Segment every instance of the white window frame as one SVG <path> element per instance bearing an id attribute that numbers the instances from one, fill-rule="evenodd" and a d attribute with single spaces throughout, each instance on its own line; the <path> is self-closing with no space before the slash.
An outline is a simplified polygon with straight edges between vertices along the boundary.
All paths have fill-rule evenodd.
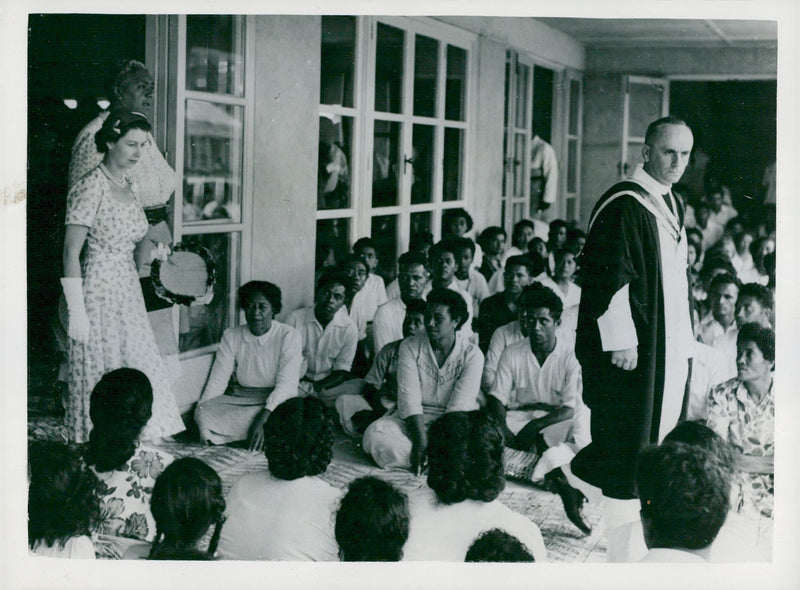
<path id="1" fill-rule="evenodd" d="M 431 231 L 436 241 L 440 238 L 442 213 L 447 208 L 465 207 L 471 197 L 468 180 L 471 172 L 470 155 L 472 149 L 470 123 L 474 118 L 473 103 L 475 72 L 474 47 L 477 36 L 473 33 L 427 18 L 359 16 L 357 20 L 355 85 L 353 108 L 332 105 L 320 104 L 318 113 L 353 117 L 354 122 L 351 170 L 350 208 L 317 210 L 316 220 L 349 219 L 349 244 L 360 237 L 370 235 L 373 217 L 397 216 L 397 253 L 407 251 L 410 241 L 410 218 L 413 213 L 431 211 Z M 404 165 L 399 180 L 398 205 L 379 207 L 372 207 L 373 130 L 376 120 L 402 123 L 400 150 L 403 157 L 410 157 L 414 123 L 435 126 L 432 190 L 431 203 L 411 204 L 411 178 L 414 170 Z M 405 35 L 403 79 L 403 113 L 376 111 L 374 107 L 377 23 L 381 23 L 403 30 Z M 439 41 L 439 62 L 437 86 L 437 112 L 435 117 L 413 116 L 414 66 L 415 37 L 418 33 Z M 446 57 L 448 44 L 466 51 L 466 78 L 464 92 L 463 121 L 445 120 Z M 463 130 L 461 165 L 461 193 L 459 200 L 443 201 L 442 184 L 444 136 L 445 127 Z"/>
<path id="2" fill-rule="evenodd" d="M 564 208 L 560 213 L 562 217 L 568 221 L 581 221 L 581 175 L 583 128 L 583 77 L 580 72 L 573 70 L 565 70 L 563 74 L 563 130 L 564 144 L 561 152 L 563 165 L 560 176 L 563 176 L 562 191 L 564 198 Z M 575 181 L 575 191 L 569 191 L 568 181 L 569 159 L 569 142 L 573 140 L 576 144 Z M 571 85 L 574 82 L 578 84 L 578 89 L 576 133 L 570 133 L 571 93 Z M 569 216 L 570 201 L 573 201 L 573 215 Z"/>

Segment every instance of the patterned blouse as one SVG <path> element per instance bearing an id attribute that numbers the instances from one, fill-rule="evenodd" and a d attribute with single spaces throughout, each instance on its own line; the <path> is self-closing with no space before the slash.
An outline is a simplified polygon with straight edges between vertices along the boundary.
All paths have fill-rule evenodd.
<path id="1" fill-rule="evenodd" d="M 771 381 L 769 390 L 760 402 L 756 403 L 748 394 L 744 385 L 737 377 L 715 387 L 709 394 L 709 402 L 707 424 L 711 428 L 745 455 L 774 457 L 774 400 Z M 755 515 L 772 517 L 774 496 L 774 474 L 745 473 L 741 472 L 738 478 L 738 495 L 734 500 L 734 509 L 738 512 L 748 512 Z"/>

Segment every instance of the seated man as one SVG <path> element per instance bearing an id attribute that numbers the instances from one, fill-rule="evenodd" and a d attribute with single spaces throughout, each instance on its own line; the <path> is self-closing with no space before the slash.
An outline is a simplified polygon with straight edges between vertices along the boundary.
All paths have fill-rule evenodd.
<path id="1" fill-rule="evenodd" d="M 432 288 L 445 288 L 459 293 L 467 304 L 468 317 L 459 330 L 460 334 L 466 338 L 477 342 L 477 336 L 473 331 L 474 306 L 472 296 L 460 286 L 455 277 L 457 266 L 456 258 L 459 250 L 458 242 L 454 239 L 444 239 L 434 245 L 430 252 L 431 282 Z"/>
<path id="2" fill-rule="evenodd" d="M 556 335 L 562 310 L 562 300 L 550 289 L 536 282 L 524 290 L 519 301 L 520 321 L 527 338 L 508 347 L 501 355 L 494 382 L 487 400 L 487 411 L 504 426 L 506 445 L 513 448 L 542 455 L 532 475 L 537 479 L 543 477 L 552 482 L 562 499 L 569 519 L 587 535 L 591 530 L 583 521 L 580 512 L 583 498 L 579 492 L 570 487 L 561 466 L 569 464 L 576 452 L 590 443 L 589 412 L 582 400 L 581 367 L 570 347 L 560 342 Z"/>
<path id="3" fill-rule="evenodd" d="M 369 274 L 369 268 L 365 260 L 356 256 L 351 256 L 341 265 L 340 270 L 350 281 L 345 302 L 346 310 L 358 329 L 358 343 L 356 353 L 351 372 L 358 377 L 363 377 L 367 372 L 372 354 L 372 341 L 367 334 L 371 335 L 371 326 L 378 304 L 375 293 L 366 291 L 366 285 Z"/>
<path id="4" fill-rule="evenodd" d="M 560 248 L 553 254 L 554 268 L 552 279 L 545 273 L 534 278 L 534 280 L 552 289 L 562 300 L 564 308 L 562 318 L 560 335 L 569 339 L 574 343 L 577 326 L 578 309 L 580 302 L 581 288 L 572 280 L 576 270 L 575 256 L 573 252 L 564 248 Z"/>
<path id="5" fill-rule="evenodd" d="M 757 283 L 748 283 L 741 286 L 736 303 L 736 321 L 738 326 L 742 326 L 747 323 L 756 323 L 764 327 L 772 328 L 772 316 L 774 309 L 774 296 L 769 288 Z"/>
<path id="6" fill-rule="evenodd" d="M 354 393 L 339 396 L 336 400 L 335 405 L 342 427 L 347 434 L 354 437 L 360 436 L 369 424 L 381 417 L 388 410 L 395 409 L 397 400 L 397 361 L 399 348 L 402 338 L 384 346 L 378 354 L 365 378 L 354 385 Z M 403 325 L 403 339 L 424 332 L 424 324 L 425 302 L 420 299 L 411 299 L 408 304 Z"/>
<path id="7" fill-rule="evenodd" d="M 697 340 L 722 352 L 725 356 L 725 380 L 732 378 L 737 375 L 736 360 L 736 346 L 738 331 L 735 314 L 740 283 L 735 276 L 727 273 L 721 273 L 714 277 L 709 288 L 709 295 L 711 310 L 700 322 L 696 330 Z"/>
<path id="8" fill-rule="evenodd" d="M 347 391 L 339 387 L 351 377 L 349 373 L 355 356 L 358 338 L 358 329 L 348 315 L 344 305 L 349 279 L 339 273 L 325 272 L 319 279 L 314 305 L 294 311 L 290 316 L 287 323 L 299 331 L 302 338 L 302 349 L 307 368 L 300 382 L 300 391 L 305 395 L 313 395 L 318 397 L 327 405 L 332 405 L 336 397 Z"/>
<path id="9" fill-rule="evenodd" d="M 731 483 L 731 476 L 718 455 L 695 446 L 677 442 L 665 442 L 661 446 L 645 448 L 639 456 L 636 478 L 636 484 L 641 505 L 641 518 L 645 542 L 649 550 L 641 562 L 703 562 L 709 559 L 712 544 L 723 525 L 729 508 Z"/>
<path id="10" fill-rule="evenodd" d="M 272 411 L 281 403 L 297 394 L 303 360 L 300 334 L 293 328 L 272 319 L 281 309 L 281 290 L 273 284 L 265 281 L 252 281 L 240 287 L 238 294 L 239 303 L 245 314 L 246 324 L 225 330 L 218 348 L 210 376 L 196 407 L 195 414 L 201 441 L 216 444 L 222 444 L 248 439 L 251 450 L 261 450 L 263 445 L 263 427 Z M 233 375 L 235 382 L 228 387 Z"/>
<path id="11" fill-rule="evenodd" d="M 480 347 L 483 352 L 487 352 L 492 335 L 496 329 L 517 319 L 517 301 L 524 287 L 530 284 L 532 279 L 532 260 L 527 256 L 520 255 L 508 258 L 504 271 L 505 290 L 487 298 L 482 303 L 480 316 L 477 323 Z"/>
<path id="12" fill-rule="evenodd" d="M 486 280 L 482 274 L 473 266 L 473 258 L 475 251 L 475 244 L 471 239 L 462 237 L 455 240 L 457 251 L 456 255 L 457 267 L 455 274 L 455 279 L 461 289 L 470 294 L 473 299 L 473 317 L 477 318 L 479 314 L 479 307 L 482 301 L 489 296 L 488 288 Z"/>
<path id="13" fill-rule="evenodd" d="M 359 293 L 359 298 L 366 302 L 366 310 L 367 324 L 366 328 L 367 350 L 369 358 L 378 351 L 372 348 L 372 325 L 377 308 L 388 301 L 383 278 L 375 272 L 379 262 L 375 243 L 372 238 L 365 237 L 356 241 L 353 247 L 354 255 L 360 258 L 366 263 L 368 274 L 365 283 Z"/>
<path id="14" fill-rule="evenodd" d="M 409 251 L 400 256 L 398 280 L 399 286 L 399 296 L 380 306 L 376 312 L 373 324 L 374 351 L 379 351 L 389 343 L 403 338 L 403 320 L 405 315 L 407 303 L 412 299 L 424 299 L 430 289 L 429 274 L 426 267 L 427 257 L 421 253 Z"/>

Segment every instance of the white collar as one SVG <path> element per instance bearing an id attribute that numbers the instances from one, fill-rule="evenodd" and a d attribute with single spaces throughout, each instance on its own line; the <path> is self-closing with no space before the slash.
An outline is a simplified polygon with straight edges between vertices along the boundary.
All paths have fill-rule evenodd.
<path id="1" fill-rule="evenodd" d="M 654 195 L 659 196 L 669 193 L 671 194 L 671 187 L 661 184 L 645 171 L 642 164 L 639 164 L 631 177 L 640 183 L 649 192 Z"/>
<path id="2" fill-rule="evenodd" d="M 274 330 L 276 321 L 273 319 L 270 326 L 269 330 L 260 336 L 256 336 L 252 333 L 247 325 L 243 325 L 243 331 L 244 337 L 245 342 L 250 343 L 256 342 L 261 346 L 263 346 L 267 339 L 270 333 Z"/>

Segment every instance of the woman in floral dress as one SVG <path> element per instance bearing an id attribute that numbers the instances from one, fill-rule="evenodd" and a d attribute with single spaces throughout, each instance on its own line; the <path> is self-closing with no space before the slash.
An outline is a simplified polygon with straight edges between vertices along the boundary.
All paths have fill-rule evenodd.
<path id="1" fill-rule="evenodd" d="M 140 432 L 150 418 L 154 392 L 148 379 L 140 370 L 121 368 L 105 374 L 96 385 L 91 395 L 91 417 L 93 426 L 85 452 L 85 461 L 99 478 L 100 517 L 94 531 L 101 535 L 96 544 L 97 552 L 104 557 L 118 557 L 122 552 L 113 538 L 118 536 L 152 543 L 156 532 L 156 524 L 150 510 L 150 501 L 155 480 L 173 459 L 171 455 L 139 442 Z"/>
<path id="2" fill-rule="evenodd" d="M 102 162 L 71 188 L 67 200 L 66 231 L 64 250 L 64 276 L 61 280 L 69 313 L 69 398 L 65 416 L 70 439 L 76 442 L 86 442 L 91 426 L 89 411 L 89 394 L 102 375 L 120 367 L 133 367 L 145 373 L 153 386 L 154 398 L 152 417 L 141 436 L 148 440 L 157 440 L 184 430 L 177 405 L 171 392 L 163 360 L 159 354 L 147 316 L 133 255 L 134 245 L 147 233 L 148 223 L 138 197 L 138 186 L 129 180 L 125 172 L 135 165 L 148 141 L 149 124 L 143 115 L 126 111 L 115 111 L 110 114 L 95 138 L 98 149 L 105 154 Z M 85 245 L 85 255 L 81 261 L 81 251 Z"/>

